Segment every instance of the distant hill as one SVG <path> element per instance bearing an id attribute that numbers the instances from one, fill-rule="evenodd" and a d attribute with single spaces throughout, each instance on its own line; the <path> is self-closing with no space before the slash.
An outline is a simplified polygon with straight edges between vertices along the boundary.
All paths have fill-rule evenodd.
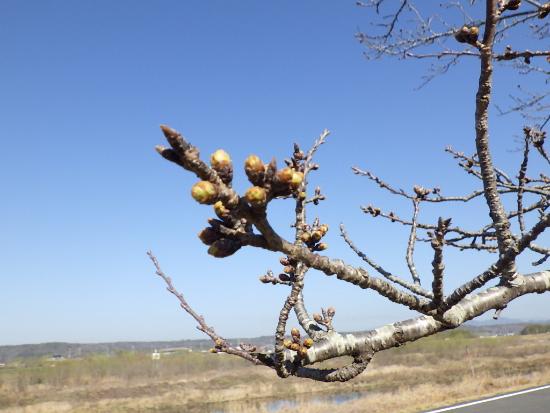
<path id="1" fill-rule="evenodd" d="M 111 354 L 122 351 L 128 351 L 151 352 L 156 349 L 160 350 L 172 348 L 189 348 L 196 351 L 206 350 L 212 347 L 212 342 L 208 339 L 198 339 L 196 340 L 162 341 L 140 342 L 123 342 L 101 343 L 76 343 L 56 342 L 35 344 L 31 344 L 0 346 L 0 363 L 5 363 L 17 358 L 40 357 L 46 357 L 56 355 L 60 355 L 67 358 L 80 357 L 89 354 Z M 260 347 L 268 346 L 272 345 L 273 339 L 270 335 L 261 337 L 240 339 L 231 339 L 231 343 L 237 343 L 244 342 Z"/>
<path id="2" fill-rule="evenodd" d="M 61 342 L 0 346 L 0 363 L 6 363 L 17 358 L 40 357 L 50 357 L 54 355 L 60 355 L 66 358 L 79 357 L 90 354 L 111 354 L 122 351 L 151 352 L 156 349 L 187 348 L 197 351 L 206 350 L 212 347 L 211 341 L 207 339 L 198 339 L 195 340 L 161 341 L 139 342 L 86 343 L 71 343 Z M 489 320 L 470 322 L 459 328 L 468 330 L 477 336 L 510 335 L 515 335 L 528 331 L 528 327 L 532 325 L 550 325 L 550 321 L 525 322 L 513 320 Z M 273 336 L 263 336 L 252 338 L 236 338 L 229 340 L 233 343 L 245 342 L 254 345 L 259 348 L 271 348 L 273 344 Z"/>

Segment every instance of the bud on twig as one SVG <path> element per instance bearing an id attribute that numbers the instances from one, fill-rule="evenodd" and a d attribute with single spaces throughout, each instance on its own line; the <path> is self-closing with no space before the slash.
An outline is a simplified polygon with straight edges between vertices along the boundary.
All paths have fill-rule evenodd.
<path id="1" fill-rule="evenodd" d="M 263 180 L 265 172 L 265 166 L 259 157 L 255 155 L 249 155 L 245 161 L 245 171 L 250 181 L 251 182 L 256 185 L 260 184 Z"/>
<path id="2" fill-rule="evenodd" d="M 251 206 L 256 207 L 261 207 L 265 205 L 267 199 L 267 195 L 265 189 L 261 187 L 255 186 L 248 189 L 245 195 L 246 200 L 249 202 Z"/>
<path id="3" fill-rule="evenodd" d="M 418 199 L 423 199 L 428 195 L 429 195 L 431 191 L 430 190 L 418 185 L 415 185 L 413 189 Z"/>
<path id="4" fill-rule="evenodd" d="M 508 0 L 504 6 L 504 10 L 516 10 L 520 7 L 521 3 L 521 0 Z"/>
<path id="5" fill-rule="evenodd" d="M 216 241 L 222 238 L 222 234 L 212 228 L 209 227 L 204 229 L 198 234 L 199 239 L 206 245 L 210 246 L 211 245 Z"/>
<path id="6" fill-rule="evenodd" d="M 205 181 L 200 181 L 193 186 L 191 192 L 192 197 L 198 202 L 202 204 L 210 204 L 215 201 L 217 196 L 217 192 L 215 186 L 211 182 Z"/>
<path id="7" fill-rule="evenodd" d="M 224 258 L 232 255 L 241 248 L 241 244 L 238 241 L 225 238 L 221 238 L 213 243 L 208 250 L 208 254 L 214 257 L 219 258 Z"/>
<path id="8" fill-rule="evenodd" d="M 211 165 L 213 169 L 217 172 L 220 178 L 223 182 L 227 184 L 231 182 L 233 177 L 233 168 L 232 164 L 231 159 L 228 153 L 222 149 L 217 149 L 211 156 Z"/>
<path id="9" fill-rule="evenodd" d="M 327 249 L 328 248 L 328 244 L 324 243 L 320 243 L 316 245 L 315 244 L 314 250 L 319 251 L 323 251 Z"/>
<path id="10" fill-rule="evenodd" d="M 455 33 L 455 39 L 460 43 L 466 43 L 470 44 L 475 45 L 478 39 L 479 33 L 479 28 L 474 26 L 472 27 L 464 26 Z"/>
<path id="11" fill-rule="evenodd" d="M 226 208 L 221 201 L 217 201 L 214 205 L 214 210 L 217 216 L 222 219 L 226 218 L 229 214 L 230 213 L 229 209 Z"/>
<path id="12" fill-rule="evenodd" d="M 291 277 L 289 275 L 282 273 L 280 274 L 279 275 L 279 279 L 284 282 L 287 282 L 291 280 Z"/>
<path id="13" fill-rule="evenodd" d="M 229 166 L 232 164 L 231 159 L 229 155 L 226 151 L 222 149 L 217 149 L 211 156 L 211 164 L 214 169 L 218 170 L 225 167 Z"/>
<path id="14" fill-rule="evenodd" d="M 280 183 L 285 184 L 289 184 L 292 180 L 292 179 L 294 172 L 290 167 L 286 167 L 276 172 L 276 178 Z"/>
<path id="15" fill-rule="evenodd" d="M 319 242 L 323 235 L 321 231 L 317 230 L 316 230 L 311 233 L 311 240 L 314 242 Z"/>
<path id="16" fill-rule="evenodd" d="M 304 174 L 301 172 L 294 171 L 292 177 L 290 184 L 291 184 L 291 187 L 295 189 L 299 187 L 302 183 L 304 178 Z"/>

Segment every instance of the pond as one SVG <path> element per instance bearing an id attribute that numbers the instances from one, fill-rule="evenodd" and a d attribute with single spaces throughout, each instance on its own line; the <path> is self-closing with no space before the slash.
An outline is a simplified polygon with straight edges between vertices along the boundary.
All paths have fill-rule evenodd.
<path id="1" fill-rule="evenodd" d="M 361 398 L 366 395 L 366 392 L 347 392 L 326 395 L 317 393 L 313 394 L 308 394 L 292 397 L 276 399 L 256 399 L 245 401 L 228 402 L 221 404 L 212 405 L 204 411 L 210 413 L 224 413 L 236 411 L 246 412 L 249 411 L 266 411 L 270 413 L 277 413 L 281 410 L 295 407 L 303 403 L 313 404 L 316 403 L 331 405 L 332 404 L 336 405 Z"/>

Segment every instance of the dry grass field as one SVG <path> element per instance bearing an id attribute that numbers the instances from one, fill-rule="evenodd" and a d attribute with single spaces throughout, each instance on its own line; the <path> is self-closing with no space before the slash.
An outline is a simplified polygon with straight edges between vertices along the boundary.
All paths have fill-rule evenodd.
<path id="1" fill-rule="evenodd" d="M 38 360 L 20 360 L 0 370 L 0 413 L 60 413 L 64 412 L 95 413 L 149 412 L 168 413 L 182 412 L 197 413 L 215 412 L 232 413 L 242 412 L 285 413 L 297 411 L 302 413 L 343 412 L 372 412 L 412 412 L 500 392 L 550 383 L 550 334 L 487 338 L 475 338 L 465 332 L 455 331 L 424 339 L 400 348 L 377 354 L 366 372 L 351 382 L 326 384 L 294 379 L 281 380 L 267 368 L 250 366 L 230 356 L 204 353 L 176 353 L 154 362 L 147 353 L 123 353 L 112 356 L 95 356 L 82 359 L 58 361 Z"/>

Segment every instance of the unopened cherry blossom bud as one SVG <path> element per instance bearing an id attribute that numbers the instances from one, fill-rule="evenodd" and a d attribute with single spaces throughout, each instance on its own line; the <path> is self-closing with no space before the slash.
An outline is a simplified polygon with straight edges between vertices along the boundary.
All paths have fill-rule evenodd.
<path id="1" fill-rule="evenodd" d="M 289 265 L 283 268 L 283 271 L 288 274 L 291 274 L 295 272 L 295 268 L 293 266 Z"/>
<path id="2" fill-rule="evenodd" d="M 505 4 L 504 8 L 508 10 L 517 10 L 521 5 L 521 0 L 510 0 Z"/>
<path id="3" fill-rule="evenodd" d="M 214 257 L 219 258 L 224 258 L 232 255 L 241 248 L 241 244 L 237 241 L 224 238 L 221 238 L 213 243 L 208 250 L 208 254 Z"/>
<path id="4" fill-rule="evenodd" d="M 282 281 L 286 282 L 290 281 L 291 278 L 286 274 L 282 273 L 280 274 L 279 275 L 279 279 Z"/>
<path id="5" fill-rule="evenodd" d="M 466 26 L 464 26 L 455 33 L 455 39 L 460 43 L 466 43 L 468 42 L 468 38 L 470 31 L 468 27 Z"/>
<path id="6" fill-rule="evenodd" d="M 328 248 L 328 244 L 324 243 L 320 243 L 315 246 L 315 250 L 319 251 L 323 251 L 327 249 Z"/>
<path id="7" fill-rule="evenodd" d="M 316 230 L 311 233 L 311 239 L 313 242 L 317 242 L 321 239 L 323 235 L 321 231 L 317 230 Z"/>
<path id="8" fill-rule="evenodd" d="M 228 216 L 230 212 L 229 209 L 227 209 L 221 201 L 217 201 L 214 205 L 214 210 L 217 216 L 222 219 Z"/>
<path id="9" fill-rule="evenodd" d="M 245 195 L 246 200 L 253 206 L 257 207 L 264 206 L 266 202 L 267 198 L 267 194 L 264 188 L 255 186 L 248 189 Z"/>
<path id="10" fill-rule="evenodd" d="M 217 170 L 226 167 L 231 166 L 231 159 L 229 155 L 226 151 L 222 149 L 217 149 L 211 156 L 211 164 L 213 168 Z"/>
<path id="11" fill-rule="evenodd" d="M 264 172 L 265 168 L 265 166 L 259 157 L 255 155 L 251 155 L 246 158 L 245 163 L 245 171 L 248 173 L 259 173 Z"/>
<path id="12" fill-rule="evenodd" d="M 193 198 L 198 202 L 202 204 L 206 204 L 213 203 L 217 196 L 217 192 L 215 186 L 211 182 L 205 181 L 200 181 L 193 186 L 191 192 Z"/>
<path id="13" fill-rule="evenodd" d="M 298 188 L 302 183 L 304 178 L 304 174 L 301 172 L 294 171 L 291 179 L 290 184 L 292 188 Z"/>
<path id="14" fill-rule="evenodd" d="M 276 179 L 280 182 L 285 184 L 289 184 L 292 180 L 293 174 L 294 174 L 294 170 L 289 167 L 286 167 L 276 172 Z"/>
<path id="15" fill-rule="evenodd" d="M 217 231 L 212 228 L 209 227 L 204 229 L 198 234 L 199 239 L 206 245 L 210 246 L 211 245 L 216 241 L 223 237 L 222 236 L 218 231 Z"/>

